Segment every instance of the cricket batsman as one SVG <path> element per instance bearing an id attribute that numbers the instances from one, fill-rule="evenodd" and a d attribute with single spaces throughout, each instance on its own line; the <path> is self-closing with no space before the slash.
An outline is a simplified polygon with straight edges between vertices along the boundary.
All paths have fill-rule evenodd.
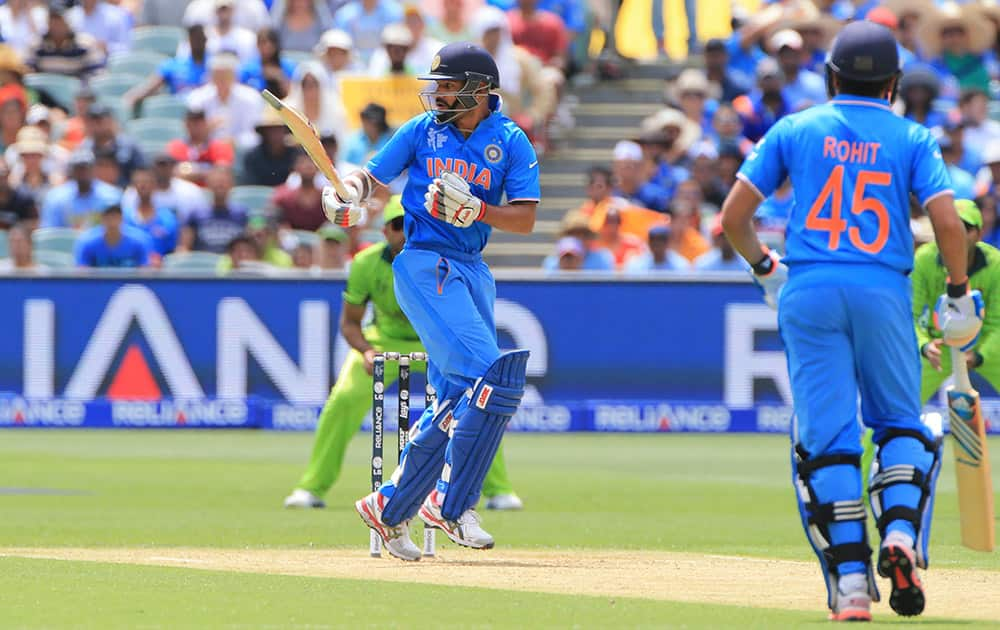
<path id="1" fill-rule="evenodd" d="M 435 406 L 425 412 L 413 430 L 399 467 L 383 488 L 356 501 L 356 508 L 366 525 L 379 534 L 390 554 L 403 560 L 418 561 L 422 552 L 409 538 L 408 521 L 418 513 L 426 525 L 439 528 L 456 544 L 479 549 L 492 548 L 495 539 L 482 528 L 473 506 L 477 503 L 484 477 L 525 391 L 528 351 L 500 352 L 494 320 L 495 283 L 481 253 L 493 228 L 524 234 L 532 231 L 540 195 L 538 160 L 524 132 L 500 111 L 499 74 L 495 61 L 481 46 L 460 42 L 444 46 L 432 61 L 430 73 L 418 78 L 432 83 L 420 95 L 426 111 L 403 124 L 363 169 L 344 178 L 349 198 L 340 198 L 332 188 L 324 190 L 324 210 L 336 225 L 356 225 L 362 214 L 360 206 L 378 185 L 385 185 L 407 169 L 409 178 L 402 195 L 406 244 L 393 263 L 396 298 L 429 353 L 428 378 L 439 394 Z"/>
<path id="2" fill-rule="evenodd" d="M 375 353 L 387 351 L 408 353 L 425 351 L 416 333 L 400 309 L 393 291 L 392 261 L 401 251 L 405 241 L 403 208 L 398 195 L 392 197 L 383 212 L 385 242 L 365 249 L 354 258 L 343 297 L 340 330 L 352 349 L 321 412 L 309 465 L 294 491 L 284 501 L 286 508 L 324 508 L 323 498 L 339 476 L 348 444 L 357 433 L 366 414 L 370 412 L 372 402 L 371 379 Z M 482 490 L 488 509 L 515 510 L 524 507 L 508 479 L 501 446 L 486 476 Z M 398 375 L 398 364 L 386 362 L 386 384 L 394 382 Z M 361 328 L 368 302 L 373 304 L 374 318 L 369 326 Z M 422 370 L 422 363 L 413 363 L 414 371 Z"/>
<path id="3" fill-rule="evenodd" d="M 944 344 L 962 347 L 974 340 L 983 322 L 980 293 L 968 289 L 965 231 L 955 209 L 949 178 L 936 142 L 926 129 L 893 114 L 890 108 L 900 74 L 896 42 L 888 28 L 860 20 L 846 25 L 836 38 L 826 63 L 829 102 L 783 118 L 761 139 L 740 170 L 737 181 L 723 205 L 723 227 L 732 244 L 747 259 L 768 303 L 776 307 L 781 335 L 786 351 L 795 411 L 792 433 L 792 475 L 802 523 L 824 574 L 832 620 L 870 621 L 870 605 L 879 598 L 868 545 L 859 464 L 862 449 L 857 404 L 860 393 L 862 419 L 873 431 L 879 450 L 879 472 L 870 485 L 871 504 L 880 538 L 876 571 L 891 582 L 891 609 L 904 616 L 921 614 L 926 601 L 916 567 L 926 568 L 934 491 L 941 460 L 941 444 L 920 421 L 920 363 L 911 312 L 909 273 L 913 265 L 912 237 L 909 226 L 909 194 L 913 192 L 930 217 L 949 279 L 937 288 L 936 315 Z M 795 200 L 787 228 L 787 256 L 782 260 L 762 246 L 753 229 L 752 216 L 760 201 L 774 192 L 789 177 Z"/>

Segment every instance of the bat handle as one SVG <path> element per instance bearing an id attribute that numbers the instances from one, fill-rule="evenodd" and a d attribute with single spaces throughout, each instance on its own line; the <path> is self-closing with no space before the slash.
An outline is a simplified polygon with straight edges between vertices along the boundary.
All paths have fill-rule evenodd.
<path id="1" fill-rule="evenodd" d="M 955 388 L 960 391 L 967 392 L 972 390 L 972 387 L 966 362 L 965 353 L 958 347 L 952 346 L 950 347 L 952 363 L 952 367 L 955 383 Z"/>

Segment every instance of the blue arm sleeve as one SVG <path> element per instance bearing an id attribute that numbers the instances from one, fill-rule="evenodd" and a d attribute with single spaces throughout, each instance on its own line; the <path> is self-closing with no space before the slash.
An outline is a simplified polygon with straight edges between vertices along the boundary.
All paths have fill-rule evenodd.
<path id="1" fill-rule="evenodd" d="M 938 144 L 929 131 L 925 127 L 914 126 L 911 131 L 914 144 L 913 156 L 911 164 L 911 182 L 912 190 L 922 207 L 934 196 L 952 189 L 952 184 Z"/>
<path id="2" fill-rule="evenodd" d="M 509 148 L 509 167 L 504 183 L 504 189 L 508 202 L 517 200 L 528 201 L 540 201 L 539 171 L 538 160 L 533 147 L 527 137 L 522 130 L 517 129 L 510 137 Z"/>
<path id="3" fill-rule="evenodd" d="M 365 167 L 368 173 L 381 183 L 388 184 L 401 174 L 413 162 L 415 154 L 415 141 L 414 135 L 417 124 L 424 115 L 420 115 L 408 121 L 398 129 L 384 146 L 370 159 Z"/>
<path id="4" fill-rule="evenodd" d="M 785 136 L 789 135 L 790 126 L 786 119 L 781 119 L 773 126 L 757 144 L 744 162 L 737 176 L 757 190 L 765 198 L 769 197 L 781 184 L 787 176 L 788 172 L 783 145 L 787 143 Z"/>

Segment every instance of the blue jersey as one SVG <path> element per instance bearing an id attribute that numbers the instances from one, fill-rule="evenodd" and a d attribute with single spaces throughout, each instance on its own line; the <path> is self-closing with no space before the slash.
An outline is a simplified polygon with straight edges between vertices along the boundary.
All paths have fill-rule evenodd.
<path id="1" fill-rule="evenodd" d="M 445 254 L 451 251 L 477 255 L 486 245 L 491 229 L 486 223 L 478 222 L 467 228 L 459 228 L 432 217 L 424 208 L 424 196 L 431 181 L 445 171 L 451 171 L 468 181 L 472 194 L 492 205 L 501 205 L 505 195 L 508 203 L 516 201 L 538 201 L 540 197 L 538 161 L 533 148 L 525 133 L 511 120 L 500 113 L 499 97 L 490 96 L 492 114 L 479 123 L 468 139 L 451 124 L 438 124 L 433 114 L 427 113 L 416 116 L 400 127 L 389 141 L 367 164 L 366 171 L 380 183 L 387 184 L 408 168 L 408 180 L 402 195 L 408 248 L 427 249 Z"/>
<path id="2" fill-rule="evenodd" d="M 105 240 L 105 229 L 103 225 L 98 225 L 81 234 L 75 245 L 75 257 L 77 265 L 89 267 L 112 267 L 125 268 L 146 266 L 149 262 L 149 255 L 153 249 L 152 241 L 146 233 L 136 228 L 126 225 L 121 225 L 121 239 L 112 249 Z"/>
<path id="3" fill-rule="evenodd" d="M 879 263 L 907 274 L 912 267 L 913 257 L 909 196 L 913 191 L 922 207 L 935 196 L 951 192 L 951 183 L 936 141 L 925 127 L 893 114 L 884 100 L 842 95 L 827 103 L 781 119 L 764 136 L 742 166 L 737 176 L 768 198 L 788 176 L 791 180 L 794 198 L 786 234 L 787 255 L 783 260 L 790 265 L 817 262 Z"/>

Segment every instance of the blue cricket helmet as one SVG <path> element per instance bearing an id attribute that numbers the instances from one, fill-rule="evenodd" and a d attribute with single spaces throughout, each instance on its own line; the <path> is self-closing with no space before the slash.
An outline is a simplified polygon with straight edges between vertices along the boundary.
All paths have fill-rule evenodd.
<path id="1" fill-rule="evenodd" d="M 462 81 L 477 80 L 485 82 L 492 88 L 499 87 L 499 70 L 492 56 L 481 46 L 467 42 L 455 42 L 447 45 L 440 49 L 431 64 L 430 73 L 419 76 L 420 80 L 458 80 Z"/>
<path id="2" fill-rule="evenodd" d="M 878 82 L 887 80 L 901 72 L 897 42 L 891 31 L 883 25 L 868 21 L 855 21 L 844 26 L 836 37 L 827 58 L 826 65 L 828 71 L 848 80 L 866 82 Z"/>

